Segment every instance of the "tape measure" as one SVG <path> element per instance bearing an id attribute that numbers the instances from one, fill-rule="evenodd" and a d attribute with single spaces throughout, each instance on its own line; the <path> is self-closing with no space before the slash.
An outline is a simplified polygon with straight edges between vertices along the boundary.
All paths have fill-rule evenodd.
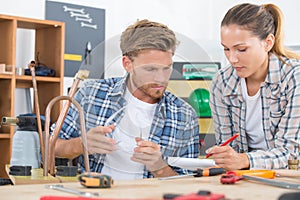
<path id="1" fill-rule="evenodd" d="M 92 172 L 87 172 L 82 174 L 78 177 L 81 184 L 82 185 L 88 188 L 111 188 L 112 184 L 113 186 L 113 181 L 111 177 L 112 176 L 105 175 L 100 173 Z"/>

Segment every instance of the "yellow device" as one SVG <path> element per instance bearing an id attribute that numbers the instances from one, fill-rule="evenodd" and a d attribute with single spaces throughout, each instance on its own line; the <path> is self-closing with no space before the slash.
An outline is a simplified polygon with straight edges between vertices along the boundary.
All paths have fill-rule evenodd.
<path id="1" fill-rule="evenodd" d="M 84 173 L 79 176 L 79 180 L 81 184 L 82 185 L 88 188 L 111 188 L 112 184 L 113 186 L 113 181 L 111 177 L 111 176 L 106 175 L 94 172 L 86 172 L 88 173 Z"/>

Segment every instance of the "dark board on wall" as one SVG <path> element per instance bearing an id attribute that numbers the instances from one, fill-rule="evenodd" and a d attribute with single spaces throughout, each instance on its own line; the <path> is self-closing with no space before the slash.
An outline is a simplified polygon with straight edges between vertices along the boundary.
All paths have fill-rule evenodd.
<path id="1" fill-rule="evenodd" d="M 65 26 L 66 30 L 65 35 L 65 77 L 74 77 L 79 69 L 88 69 L 90 72 L 89 78 L 104 78 L 104 59 L 105 47 L 104 43 L 105 39 L 105 10 L 103 9 L 88 7 L 84 6 L 52 1 L 46 1 L 46 19 L 65 22 Z"/>

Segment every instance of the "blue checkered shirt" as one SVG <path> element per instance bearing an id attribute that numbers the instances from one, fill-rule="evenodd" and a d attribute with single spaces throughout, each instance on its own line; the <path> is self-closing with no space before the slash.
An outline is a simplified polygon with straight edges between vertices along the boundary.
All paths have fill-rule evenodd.
<path id="1" fill-rule="evenodd" d="M 198 118 L 192 107 L 183 100 L 166 91 L 157 106 L 150 133 L 149 140 L 160 145 L 163 154 L 163 158 L 170 157 L 178 157 L 197 158 L 199 155 L 199 131 Z M 86 127 L 86 131 L 96 126 L 103 126 L 106 121 L 110 116 L 121 108 L 126 105 L 126 100 L 122 97 L 126 87 L 126 76 L 122 78 L 113 78 L 88 81 L 79 89 L 74 98 L 80 103 L 84 111 Z M 62 139 L 68 139 L 78 137 L 81 133 L 80 129 L 79 116 L 76 108 L 72 105 L 71 105 L 59 136 Z M 90 171 L 101 172 L 106 154 L 89 154 Z M 174 167 L 172 167 L 177 173 L 182 174 L 187 173 L 187 170 Z M 143 178 L 154 177 L 145 167 Z M 84 170 L 83 157 L 82 154 L 79 158 L 79 163 Z M 116 119 L 116 123 L 121 119 Z"/>
<path id="2" fill-rule="evenodd" d="M 285 63 L 279 60 L 275 55 L 271 54 L 269 58 L 269 66 L 268 73 L 265 80 L 261 85 L 260 89 L 262 106 L 262 116 L 257 116 L 262 118 L 263 128 L 265 141 L 267 145 L 267 150 L 253 150 L 248 148 L 246 127 L 246 103 L 242 96 L 241 87 L 241 79 L 237 76 L 236 72 L 232 66 L 222 68 L 214 78 L 211 88 L 210 104 L 213 117 L 217 144 L 221 144 L 234 134 L 239 132 L 240 136 L 230 145 L 238 152 L 247 153 L 250 163 L 250 168 L 258 168 L 273 169 L 286 168 L 288 163 L 289 156 L 296 156 L 299 160 L 300 130 L 300 62 L 297 60 L 284 58 Z"/>

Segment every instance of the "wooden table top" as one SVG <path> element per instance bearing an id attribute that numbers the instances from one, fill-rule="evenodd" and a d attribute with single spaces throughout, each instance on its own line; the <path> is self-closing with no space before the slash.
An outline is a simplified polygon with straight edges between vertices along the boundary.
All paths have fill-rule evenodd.
<path id="1" fill-rule="evenodd" d="M 264 184 L 252 181 L 242 180 L 233 185 L 224 185 L 220 183 L 220 176 L 215 176 L 211 177 L 200 177 L 196 178 L 192 177 L 188 177 L 177 179 L 169 180 L 147 179 L 127 181 L 114 181 L 112 188 L 104 189 L 94 189 L 86 188 L 78 182 L 58 183 L 49 183 L 52 184 L 61 184 L 65 187 L 88 192 L 96 192 L 100 194 L 100 198 L 145 199 L 162 199 L 163 195 L 167 193 L 186 194 L 194 193 L 200 190 L 208 190 L 214 193 L 223 194 L 225 195 L 226 199 L 258 200 L 263 199 L 273 200 L 278 199 L 280 195 L 284 193 L 300 191 L 298 190 L 285 189 L 272 186 L 264 185 Z M 38 200 L 44 196 L 54 196 L 75 197 L 77 196 L 63 192 L 46 188 L 46 184 L 32 184 L 28 185 L 0 186 L 0 200 L 13 200 L 17 199 L 28 200 Z M 276 180 L 295 183 L 300 183 L 299 177 L 295 178 L 276 178 Z"/>

